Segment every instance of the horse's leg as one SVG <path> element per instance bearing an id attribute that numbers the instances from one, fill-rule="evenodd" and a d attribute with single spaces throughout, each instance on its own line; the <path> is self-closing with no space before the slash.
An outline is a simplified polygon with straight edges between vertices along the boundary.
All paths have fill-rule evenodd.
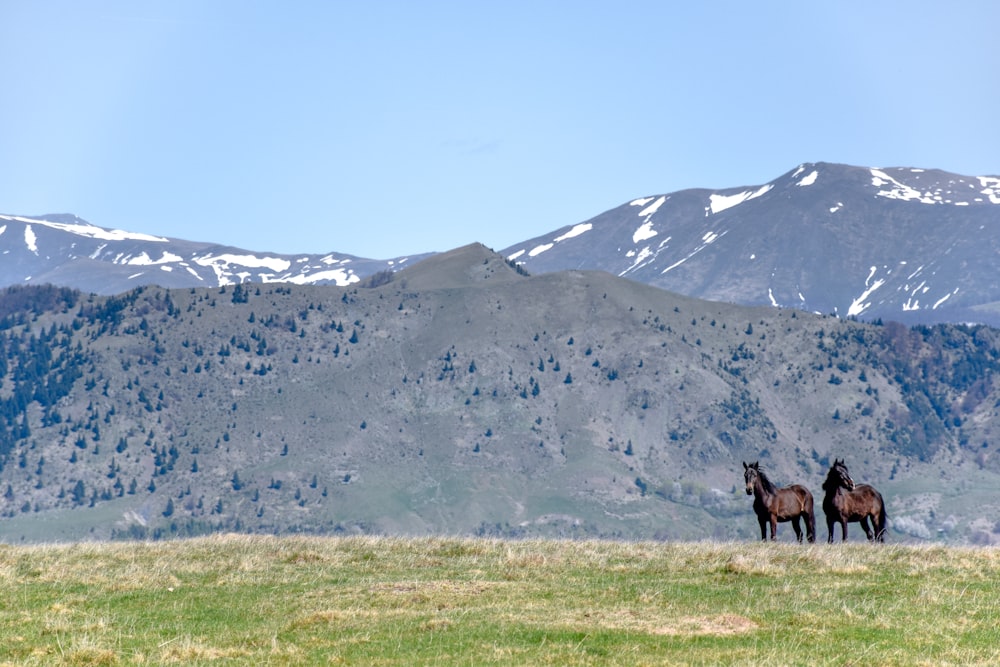
<path id="1" fill-rule="evenodd" d="M 832 544 L 834 541 L 834 529 L 835 521 L 833 517 L 828 514 L 826 519 L 828 530 L 828 543 Z"/>
<path id="2" fill-rule="evenodd" d="M 759 516 L 758 518 L 761 535 L 761 540 L 766 542 L 767 538 L 767 520 L 764 516 Z"/>
<path id="3" fill-rule="evenodd" d="M 776 541 L 777 521 L 777 515 L 773 513 L 770 515 L 771 537 L 771 541 Z"/>
<path id="4" fill-rule="evenodd" d="M 875 536 L 873 530 L 869 525 L 868 516 L 862 516 L 859 522 L 867 537 L 868 541 L 873 541 Z M 873 516 L 872 521 L 872 525 L 877 525 Z"/>
<path id="5" fill-rule="evenodd" d="M 848 531 L 848 522 L 846 518 L 841 518 L 840 521 L 842 532 L 842 541 L 845 542 L 847 541 Z"/>
<path id="6" fill-rule="evenodd" d="M 815 514 L 810 510 L 806 515 L 805 521 L 806 523 L 806 531 L 807 541 L 810 543 L 814 543 L 816 539 L 816 531 Z"/>
<path id="7" fill-rule="evenodd" d="M 799 516 L 795 516 L 792 520 L 792 524 L 796 537 L 798 543 L 802 543 L 802 531 L 800 527 L 800 520 Z"/>

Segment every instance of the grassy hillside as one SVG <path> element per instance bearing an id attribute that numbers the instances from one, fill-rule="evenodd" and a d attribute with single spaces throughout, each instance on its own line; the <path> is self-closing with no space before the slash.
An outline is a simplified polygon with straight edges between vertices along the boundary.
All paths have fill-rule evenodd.
<path id="1" fill-rule="evenodd" d="M 1000 607 L 1000 560 L 993 549 L 913 546 L 800 546 L 751 543 L 676 543 L 351 537 L 337 538 L 216 536 L 185 541 L 146 543 L 100 543 L 0 548 L 0 636 L 0 664 L 37 665 L 193 664 L 563 665 L 643 664 L 995 664 L 1000 658 L 995 623 Z"/>
<path id="2" fill-rule="evenodd" d="M 527 277 L 481 246 L 468 246 L 354 288 L 244 284 L 204 290 L 139 289 L 113 298 L 49 289 L 10 289 L 0 299 L 0 539 L 8 542 L 201 534 L 214 531 L 351 534 L 750 539 L 758 533 L 742 485 L 742 461 L 759 460 L 776 484 L 803 483 L 818 496 L 830 460 L 844 457 L 856 480 L 876 484 L 888 501 L 893 540 L 995 541 L 1000 482 L 993 435 L 1000 395 L 992 380 L 999 366 L 996 330 L 986 328 L 873 326 L 794 311 L 701 302 L 604 274 L 576 272 Z"/>

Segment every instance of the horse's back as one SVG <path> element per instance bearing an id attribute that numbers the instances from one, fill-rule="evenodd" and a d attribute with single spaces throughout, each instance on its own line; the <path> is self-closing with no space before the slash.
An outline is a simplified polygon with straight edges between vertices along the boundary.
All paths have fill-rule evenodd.
<path id="1" fill-rule="evenodd" d="M 811 509 L 813 506 L 813 498 L 812 494 L 805 486 L 798 484 L 793 484 L 786 488 L 795 492 L 795 494 L 801 498 L 804 505 L 806 505 Z"/>
<path id="2" fill-rule="evenodd" d="M 814 511 L 814 503 L 812 494 L 807 488 L 799 484 L 792 484 L 779 490 L 777 497 L 779 513 L 786 520 L 792 517 L 800 515 L 804 513 L 811 515 Z"/>
<path id="3" fill-rule="evenodd" d="M 875 500 L 880 505 L 884 505 L 883 499 L 881 493 L 876 489 L 870 485 L 866 484 L 857 484 L 851 494 L 853 496 L 859 498 L 869 499 L 874 502 Z"/>
<path id="4" fill-rule="evenodd" d="M 886 516 L 885 505 L 881 493 L 873 487 L 867 484 L 857 484 L 854 489 L 847 494 L 843 505 L 836 509 L 844 514 L 848 521 L 861 521 L 867 517 L 871 517 L 876 524 L 876 530 L 884 527 Z"/>

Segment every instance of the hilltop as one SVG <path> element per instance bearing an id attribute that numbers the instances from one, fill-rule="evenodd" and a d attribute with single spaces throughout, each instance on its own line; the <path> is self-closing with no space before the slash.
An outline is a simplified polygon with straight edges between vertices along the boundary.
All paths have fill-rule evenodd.
<path id="1" fill-rule="evenodd" d="M 635 537 L 665 539 L 754 538 L 757 528 L 742 488 L 742 461 L 759 459 L 776 483 L 804 482 L 817 495 L 830 460 L 845 457 L 855 479 L 876 484 L 887 497 L 895 538 L 992 542 L 1000 460 L 993 456 L 998 390 L 992 383 L 998 361 L 996 331 L 986 327 L 873 325 L 771 307 L 748 307 L 697 300 L 600 272 L 569 271 L 530 276 L 479 244 L 444 253 L 364 286 L 233 285 L 204 289 L 139 288 L 110 298 L 54 288 L 9 288 L 0 298 L 0 344 L 3 354 L 0 533 L 5 541 L 182 535 L 214 531 Z"/>

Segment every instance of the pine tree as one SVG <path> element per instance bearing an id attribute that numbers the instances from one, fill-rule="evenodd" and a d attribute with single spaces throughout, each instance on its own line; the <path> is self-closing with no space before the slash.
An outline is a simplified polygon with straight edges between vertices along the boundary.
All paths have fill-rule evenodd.
<path id="1" fill-rule="evenodd" d="M 74 487 L 72 492 L 73 502 L 74 505 L 81 505 L 83 502 L 86 496 L 85 488 L 82 480 L 78 480 Z"/>

